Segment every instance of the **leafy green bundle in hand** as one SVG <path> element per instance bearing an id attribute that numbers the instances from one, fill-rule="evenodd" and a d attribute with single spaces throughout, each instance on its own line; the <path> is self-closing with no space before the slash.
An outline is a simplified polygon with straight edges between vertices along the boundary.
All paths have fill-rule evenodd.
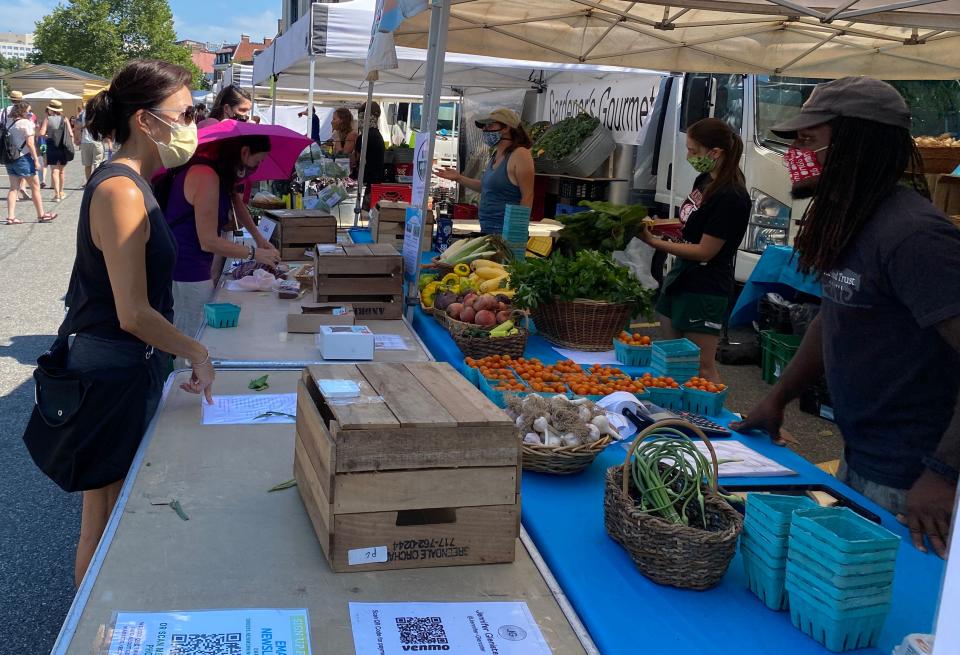
<path id="1" fill-rule="evenodd" d="M 628 268 L 617 263 L 609 255 L 593 250 L 581 250 L 571 257 L 558 252 L 546 259 L 528 259 L 508 265 L 512 287 L 516 290 L 513 306 L 524 309 L 533 309 L 542 304 L 547 304 L 557 300 L 566 301 L 585 299 L 633 305 L 635 314 L 651 315 L 653 292 L 644 288 Z"/>
<path id="2" fill-rule="evenodd" d="M 589 211 L 559 216 L 556 218 L 565 226 L 558 234 L 558 247 L 564 254 L 571 255 L 583 249 L 592 249 L 608 252 L 623 250 L 630 241 L 642 232 L 642 221 L 647 215 L 647 208 L 641 205 L 619 205 L 601 201 L 581 201 L 580 206 L 587 207 Z"/>
<path id="3" fill-rule="evenodd" d="M 596 129 L 600 124 L 600 120 L 585 113 L 564 119 L 555 125 L 534 142 L 532 152 L 535 158 L 545 157 L 554 161 L 559 161 L 573 153 Z"/>

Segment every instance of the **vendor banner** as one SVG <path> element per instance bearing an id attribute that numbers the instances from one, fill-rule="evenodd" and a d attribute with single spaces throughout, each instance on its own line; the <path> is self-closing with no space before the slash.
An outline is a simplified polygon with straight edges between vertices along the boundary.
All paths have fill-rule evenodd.
<path id="1" fill-rule="evenodd" d="M 625 145 L 636 145 L 640 143 L 644 131 L 654 118 L 654 104 L 661 80 L 660 75 L 633 75 L 590 83 L 549 85 L 544 93 L 545 97 L 540 108 L 539 119 L 553 123 L 584 112 L 596 117 L 613 133 L 615 142 Z"/>

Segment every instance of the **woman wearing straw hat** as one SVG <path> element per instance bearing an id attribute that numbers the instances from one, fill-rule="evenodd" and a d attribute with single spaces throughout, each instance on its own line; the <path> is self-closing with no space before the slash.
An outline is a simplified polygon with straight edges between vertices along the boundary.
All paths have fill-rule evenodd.
<path id="1" fill-rule="evenodd" d="M 39 130 L 40 134 L 46 137 L 47 143 L 46 158 L 48 166 L 51 170 L 51 181 L 54 192 L 54 202 L 59 202 L 64 199 L 64 170 L 67 163 L 73 159 L 74 151 L 73 146 L 74 136 L 69 121 L 64 120 L 62 113 L 63 107 L 60 100 L 52 99 L 46 107 L 46 116 Z"/>

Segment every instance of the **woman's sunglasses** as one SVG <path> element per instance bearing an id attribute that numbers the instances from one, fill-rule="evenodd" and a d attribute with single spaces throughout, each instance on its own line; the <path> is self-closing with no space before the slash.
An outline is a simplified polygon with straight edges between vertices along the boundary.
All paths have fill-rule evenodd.
<path id="1" fill-rule="evenodd" d="M 196 117 L 197 111 L 195 106 L 189 106 L 181 112 L 175 109 L 157 108 L 152 108 L 148 111 L 156 112 L 173 113 L 178 114 L 174 120 L 181 125 L 191 125 L 194 121 Z"/>

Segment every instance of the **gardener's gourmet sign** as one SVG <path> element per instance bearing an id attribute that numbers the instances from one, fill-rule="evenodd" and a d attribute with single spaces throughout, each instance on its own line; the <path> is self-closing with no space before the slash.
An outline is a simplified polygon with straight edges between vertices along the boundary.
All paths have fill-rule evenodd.
<path id="1" fill-rule="evenodd" d="M 547 86 L 546 95 L 546 104 L 542 107 L 540 119 L 555 123 L 565 118 L 585 112 L 598 118 L 612 132 L 617 143 L 628 145 L 637 144 L 643 131 L 652 118 L 655 100 L 661 77 L 654 75 L 634 75 L 610 81 L 606 80 L 593 84 L 564 84 Z"/>

